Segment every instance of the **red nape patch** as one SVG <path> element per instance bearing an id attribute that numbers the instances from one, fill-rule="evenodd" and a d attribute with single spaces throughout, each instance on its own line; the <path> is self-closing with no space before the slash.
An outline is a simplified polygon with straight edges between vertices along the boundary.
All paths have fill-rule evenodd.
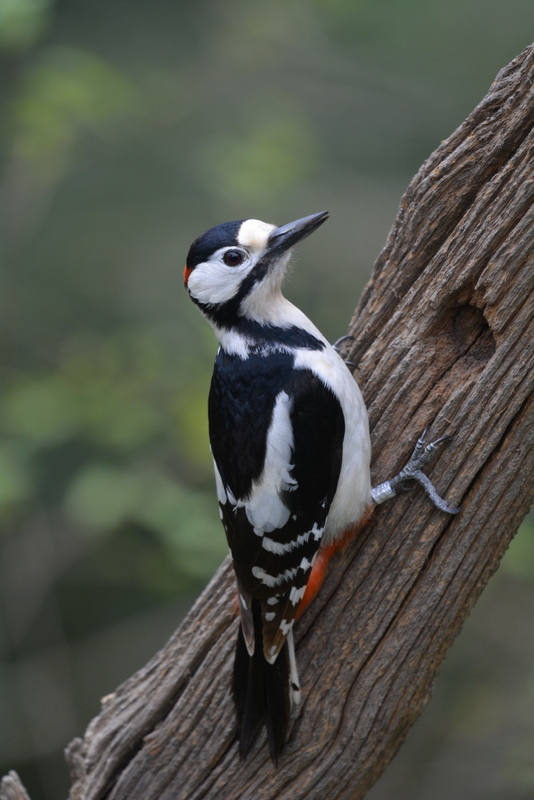
<path id="1" fill-rule="evenodd" d="M 192 271 L 192 268 L 186 266 L 183 271 L 184 283 L 184 287 L 187 287 L 189 278 Z"/>

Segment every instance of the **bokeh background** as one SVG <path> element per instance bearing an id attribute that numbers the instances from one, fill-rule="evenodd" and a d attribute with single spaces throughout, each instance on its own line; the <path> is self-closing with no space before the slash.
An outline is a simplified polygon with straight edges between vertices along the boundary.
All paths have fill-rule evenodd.
<path id="1" fill-rule="evenodd" d="M 2 218 L 0 417 L 0 723 L 2 731 L 0 773 L 16 767 L 34 800 L 64 798 L 69 784 L 61 750 L 99 710 L 99 699 L 144 663 L 164 643 L 223 558 L 226 549 L 216 510 L 206 431 L 206 399 L 216 342 L 182 289 L 181 271 L 189 243 L 204 229 L 221 221 L 252 216 L 281 223 L 328 207 L 333 215 L 318 237 L 304 244 L 287 292 L 333 340 L 344 333 L 354 305 L 391 227 L 401 194 L 419 165 L 480 101 L 497 72 L 528 44 L 534 30 L 533 0 L 194 0 L 0 0 L 0 147 Z M 534 534 L 526 522 L 449 655 L 431 702 L 400 754 L 370 794 L 371 800 L 521 800 L 534 797 Z"/>

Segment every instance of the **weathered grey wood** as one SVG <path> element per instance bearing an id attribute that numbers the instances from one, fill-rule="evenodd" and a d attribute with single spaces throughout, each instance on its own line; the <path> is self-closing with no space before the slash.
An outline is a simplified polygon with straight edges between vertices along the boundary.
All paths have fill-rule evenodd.
<path id="1" fill-rule="evenodd" d="M 102 712 L 67 752 L 73 778 L 71 800 L 188 800 L 224 798 L 298 800 L 362 798 L 392 758 L 430 697 L 432 685 L 446 652 L 509 543 L 529 505 L 533 491 L 534 243 L 534 47 L 529 47 L 499 75 L 485 99 L 455 133 L 425 162 L 401 201 L 398 217 L 350 326 L 355 339 L 347 356 L 358 365 L 357 376 L 369 409 L 373 442 L 375 483 L 394 474 L 405 462 L 421 429 L 430 424 L 432 437 L 452 433 L 455 439 L 438 457 L 430 474 L 449 502 L 463 504 L 462 514 L 453 518 L 433 509 L 419 488 L 378 510 L 372 523 L 333 565 L 324 589 L 298 626 L 297 639 L 304 701 L 294 716 L 288 747 L 276 770 L 270 762 L 263 739 L 245 763 L 239 761 L 229 686 L 236 626 L 231 565 L 224 564 L 166 647 L 104 702 Z"/>
<path id="2" fill-rule="evenodd" d="M 0 800 L 30 800 L 30 799 L 22 784 L 18 775 L 13 769 L 7 775 L 3 777 L 0 783 Z"/>

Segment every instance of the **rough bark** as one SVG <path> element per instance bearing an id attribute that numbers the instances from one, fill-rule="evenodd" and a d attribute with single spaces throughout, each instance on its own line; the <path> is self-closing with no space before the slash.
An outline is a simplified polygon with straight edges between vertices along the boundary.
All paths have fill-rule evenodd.
<path id="1" fill-rule="evenodd" d="M 296 635 L 304 701 L 294 714 L 288 746 L 277 769 L 270 762 L 263 738 L 246 762 L 239 761 L 229 679 L 237 627 L 231 566 L 225 562 L 173 638 L 147 665 L 103 701 L 102 713 L 90 723 L 83 740 L 75 740 L 66 751 L 73 778 L 71 800 L 166 800 L 210 798 L 355 800 L 364 796 L 396 752 L 430 697 L 433 683 L 446 652 L 507 547 L 529 505 L 533 487 L 533 409 L 531 380 L 534 366 L 533 306 L 534 242 L 534 47 L 529 47 L 500 73 L 485 99 L 455 133 L 426 161 L 403 197 L 396 221 L 350 326 L 355 339 L 347 356 L 359 366 L 356 374 L 369 409 L 374 455 L 374 483 L 388 478 L 402 466 L 422 429 L 430 424 L 432 437 L 453 433 L 453 442 L 441 452 L 429 474 L 450 503 L 462 503 L 462 514 L 452 518 L 434 509 L 419 488 L 379 508 L 371 524 L 333 565 L 324 588 L 299 625 Z M 0 800 L 25 797 L 2 786 Z"/>
<path id="2" fill-rule="evenodd" d="M 14 771 L 10 771 L 7 775 L 3 777 L 0 783 L 0 796 L 1 800 L 30 800 L 29 796 L 22 785 L 18 774 Z"/>

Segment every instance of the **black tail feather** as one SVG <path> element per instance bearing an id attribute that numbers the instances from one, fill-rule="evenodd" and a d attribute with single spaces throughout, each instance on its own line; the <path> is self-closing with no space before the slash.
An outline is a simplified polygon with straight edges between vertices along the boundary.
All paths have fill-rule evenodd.
<path id="1" fill-rule="evenodd" d="M 267 712 L 266 721 L 270 755 L 276 766 L 285 744 L 290 717 L 289 672 L 288 646 L 286 642 L 282 648 L 275 663 L 271 665 L 264 661 L 266 673 L 265 678 L 265 688 Z"/>
<path id="2" fill-rule="evenodd" d="M 248 653 L 242 631 L 240 626 L 237 642 L 234 666 L 233 685 L 233 693 L 236 706 L 241 757 L 246 757 L 262 727 L 266 724 L 271 758 L 276 764 L 285 744 L 290 715 L 289 680 L 289 663 L 287 643 L 283 647 L 273 665 L 269 664 L 265 659 L 263 653 L 262 628 L 260 607 L 258 600 L 252 600 L 255 637 L 255 650 L 252 657 Z"/>

